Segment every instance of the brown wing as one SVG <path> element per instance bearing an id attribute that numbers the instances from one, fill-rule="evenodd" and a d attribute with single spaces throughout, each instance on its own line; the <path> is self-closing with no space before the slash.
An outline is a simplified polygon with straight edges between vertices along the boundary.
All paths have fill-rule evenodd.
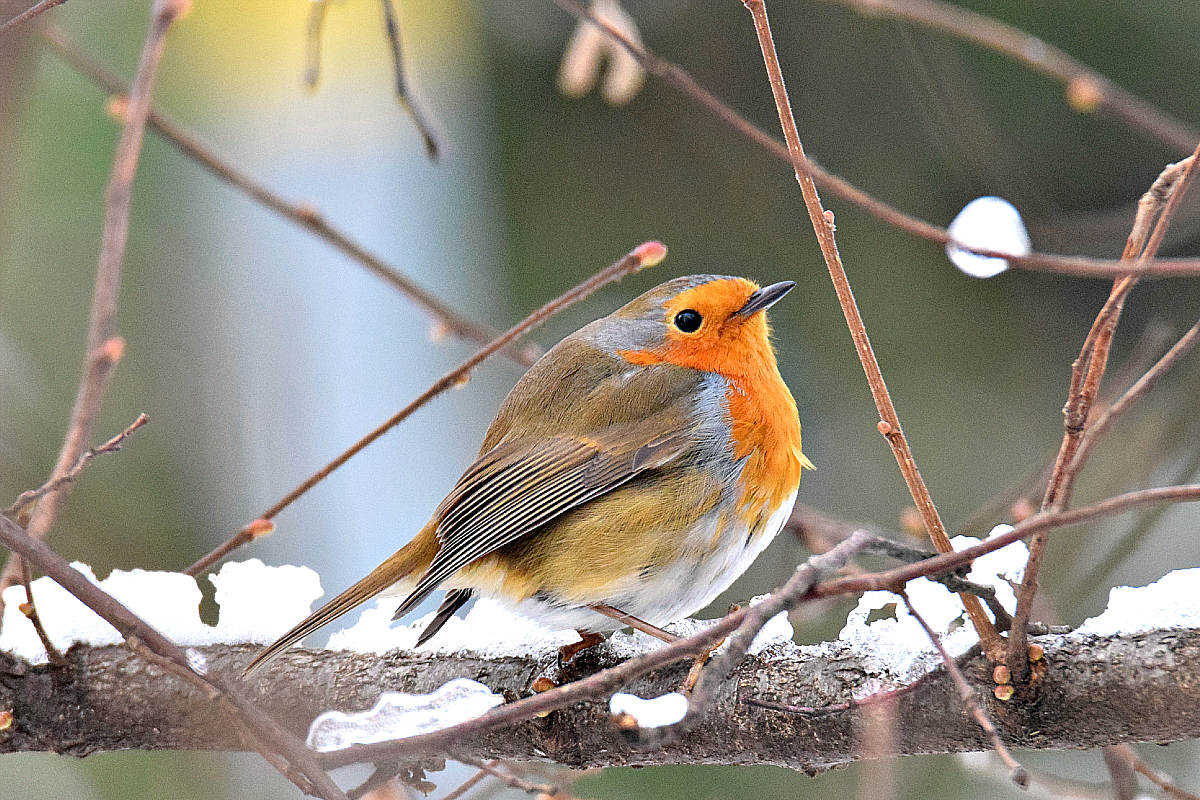
<path id="1" fill-rule="evenodd" d="M 506 442 L 477 460 L 438 509 L 436 533 L 441 545 L 431 565 L 396 612 L 396 619 L 406 614 L 458 569 L 523 537 L 570 510 L 616 488 L 642 472 L 662 466 L 678 456 L 688 447 L 686 432 L 678 419 L 664 431 L 664 421 L 660 415 L 635 426 L 623 426 L 607 429 L 594 438 L 566 435 Z"/>

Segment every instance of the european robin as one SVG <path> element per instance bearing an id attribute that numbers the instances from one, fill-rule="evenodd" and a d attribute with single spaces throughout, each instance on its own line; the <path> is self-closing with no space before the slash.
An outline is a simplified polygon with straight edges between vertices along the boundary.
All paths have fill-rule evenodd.
<path id="1" fill-rule="evenodd" d="M 765 311 L 795 286 L 789 281 L 762 287 L 741 277 L 694 275 L 669 280 L 565 338 L 533 365 L 509 393 L 486 434 L 479 455 L 415 538 L 366 576 L 263 650 L 247 667 L 247 675 L 298 640 L 379 593 L 406 594 L 393 618 L 407 614 L 440 586 L 449 592 L 418 642 L 429 640 L 474 593 L 491 597 L 553 628 L 574 628 L 587 638 L 623 627 L 623 623 L 592 608 L 606 606 L 658 626 L 701 610 L 743 573 L 779 531 L 792 510 L 802 469 L 813 467 L 801 450 L 801 427 L 793 397 L 779 374 Z"/>

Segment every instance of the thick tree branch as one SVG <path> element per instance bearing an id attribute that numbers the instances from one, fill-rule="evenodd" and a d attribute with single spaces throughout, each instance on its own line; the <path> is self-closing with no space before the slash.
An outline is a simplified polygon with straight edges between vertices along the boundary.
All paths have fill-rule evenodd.
<path id="1" fill-rule="evenodd" d="M 793 705 L 825 706 L 846 701 L 879 678 L 850 647 L 829 646 L 820 653 L 790 646 L 746 658 L 716 692 L 715 702 L 692 732 L 665 747 L 642 748 L 611 724 L 605 703 L 581 702 L 542 718 L 458 742 L 455 751 L 478 758 L 549 759 L 574 767 L 680 763 L 777 764 L 814 773 L 857 759 L 856 716 L 862 709 L 806 717 L 750 706 L 749 697 Z M 990 700 L 990 665 L 978 654 L 959 664 L 994 717 L 1002 737 L 1010 746 L 1047 749 L 1080 748 L 1139 741 L 1167 742 L 1200 736 L 1200 630 L 1167 630 L 1112 638 L 1066 635 L 1036 637 L 1049 662 L 1041 702 L 1026 707 Z M 120 647 L 77 647 L 69 651 L 67 665 L 32 667 L 0 652 L 0 704 L 13 710 L 13 724 L 0 735 L 0 752 L 53 750 L 74 755 L 121 749 L 243 749 L 239 735 L 203 695 L 173 675 Z M 254 690 L 256 703 L 300 736 L 316 714 L 326 709 L 359 710 L 370 707 L 383 690 L 426 692 L 457 676 L 477 679 L 510 698 L 528 694 L 531 682 L 554 657 L 495 659 L 391 654 L 383 657 L 296 649 L 281 657 Z M 981 730 L 964 710 L 958 691 L 942 671 L 897 702 L 897 746 L 903 754 L 979 750 L 989 746 Z M 213 674 L 236 675 L 257 648 L 248 645 L 202 648 Z M 645 697 L 675 689 L 688 666 L 684 662 L 633 682 L 629 688 Z M 604 646 L 583 659 L 588 670 L 612 666 L 617 660 Z"/>

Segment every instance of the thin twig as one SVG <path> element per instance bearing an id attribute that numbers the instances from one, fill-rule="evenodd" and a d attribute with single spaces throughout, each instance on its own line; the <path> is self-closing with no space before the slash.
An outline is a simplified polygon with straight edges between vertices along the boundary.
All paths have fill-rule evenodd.
<path id="1" fill-rule="evenodd" d="M 499 759 L 486 762 L 472 758 L 457 756 L 457 759 L 476 767 L 486 774 L 496 778 L 508 786 L 523 792 L 544 797 L 548 800 L 571 800 L 571 796 L 563 792 L 558 786 L 531 782 L 501 769 Z"/>
<path id="2" fill-rule="evenodd" d="M 631 273 L 658 263 L 666 255 L 666 248 L 658 242 L 646 242 L 617 261 L 538 309 L 436 381 L 420 395 L 399 411 L 356 442 L 334 459 L 308 478 L 222 544 L 186 569 L 187 574 L 198 575 L 231 552 L 261 534 L 264 522 L 269 524 L 279 513 L 359 452 L 406 419 L 437 396 L 463 382 L 480 363 L 553 316 L 590 295 L 600 288 Z"/>
<path id="3" fill-rule="evenodd" d="M 1178 360 L 1188 353 L 1200 339 L 1200 320 L 1198 320 L 1156 363 L 1135 382 L 1113 403 L 1102 411 L 1085 430 L 1075 454 L 1072 469 L 1076 474 L 1081 471 L 1095 445 L 1103 436 L 1115 421 L 1135 403 L 1147 394 Z"/>
<path id="4" fill-rule="evenodd" d="M 63 664 L 65 659 L 61 652 L 56 648 L 44 627 L 34 601 L 31 585 L 32 577 L 30 566 L 25 560 L 21 558 L 21 576 L 20 581 L 23 587 L 26 599 L 24 603 L 19 606 L 19 610 L 28 618 L 45 651 L 50 662 L 56 664 Z"/>
<path id="5" fill-rule="evenodd" d="M 21 25 L 66 2 L 66 0 L 39 0 L 41 1 L 6 22 L 0 25 L 0 34 L 4 34 L 14 27 Z"/>
<path id="6" fill-rule="evenodd" d="M 442 800 L 458 800 L 462 797 L 490 774 L 487 770 L 480 768 L 472 775 L 443 797 Z M 494 759 L 486 763 L 494 765 L 499 761 Z"/>
<path id="7" fill-rule="evenodd" d="M 1113 756 L 1120 758 L 1134 771 L 1145 777 L 1154 784 L 1165 794 L 1179 800 L 1200 800 L 1200 795 L 1184 790 L 1176 785 L 1170 778 L 1157 772 L 1146 763 L 1129 744 L 1121 744 L 1105 748 L 1106 754 L 1111 752 Z"/>
<path id="8" fill-rule="evenodd" d="M 729 673 L 746 654 L 756 635 L 769 620 L 779 613 L 793 608 L 824 576 L 840 569 L 855 555 L 867 547 L 873 537 L 860 531 L 852 534 L 827 553 L 812 556 L 800 566 L 784 585 L 760 602 L 746 609 L 741 621 L 729 638 L 723 650 L 713 656 L 690 696 L 686 715 L 680 722 L 670 728 L 672 739 L 695 727 L 715 698 L 717 689 Z"/>
<path id="9" fill-rule="evenodd" d="M 321 71 L 321 58 L 323 31 L 330 0 L 311 0 L 306 24 L 305 43 L 305 69 L 303 75 L 304 86 L 312 91 L 319 84 Z"/>
<path id="10" fill-rule="evenodd" d="M 897 759 L 896 735 L 898 702 L 895 696 L 863 706 L 862 713 L 856 716 L 854 726 L 858 735 L 858 757 L 861 766 L 858 771 L 858 796 L 860 800 L 896 800 L 900 797 L 897 791 L 895 770 Z"/>
<path id="11" fill-rule="evenodd" d="M 430 159 L 435 161 L 439 158 L 440 147 L 426 114 L 415 98 L 407 79 L 403 58 L 399 21 L 392 0 L 380 0 L 385 24 L 385 32 L 392 57 L 396 96 L 402 107 L 407 111 L 423 140 L 426 152 Z"/>
<path id="12" fill-rule="evenodd" d="M 979 703 L 976 694 L 954 660 L 946 650 L 939 636 L 915 608 L 907 594 L 902 588 L 894 592 L 902 598 L 909 613 L 918 623 L 940 655 L 948 673 L 958 689 L 960 697 L 981 728 L 990 739 L 994 750 L 1009 769 L 1011 780 L 1023 789 L 1029 784 L 1029 773 L 1020 763 L 1015 760 L 1001 739 L 994 723 Z"/>
<path id="13" fill-rule="evenodd" d="M 1072 368 L 1070 391 L 1064 410 L 1064 434 L 1054 468 L 1042 501 L 1042 510 L 1055 510 L 1068 507 L 1076 478 L 1087 459 L 1076 458 L 1106 367 L 1109 352 L 1124 301 L 1138 280 L 1136 276 L 1126 275 L 1115 280 L 1110 296 L 1099 313 Z M 1122 255 L 1122 261 L 1142 263 L 1156 255 L 1172 219 L 1197 171 L 1195 167 L 1200 160 L 1199 143 L 1192 156 L 1176 165 L 1168 165 L 1139 203 L 1138 214 Z M 1017 605 L 1005 659 L 1015 685 L 1021 687 L 1029 677 L 1026 630 L 1031 614 L 1046 546 L 1046 536 L 1038 535 L 1031 539 L 1022 583 L 1017 593 Z M 1150 219 L 1157 218 L 1150 230 Z"/>
<path id="14" fill-rule="evenodd" d="M 936 554 L 898 542 L 898 534 L 886 534 L 875 528 L 835 518 L 803 505 L 797 505 L 784 528 L 791 529 L 813 552 L 820 553 L 826 551 L 855 532 L 863 531 L 872 537 L 863 551 L 877 553 L 907 563 L 915 563 L 932 557 Z M 969 581 L 956 573 L 930 576 L 930 580 L 943 584 L 952 592 L 974 595 L 986 603 L 1000 631 L 1008 630 L 1012 623 L 1011 616 L 998 599 L 994 587 Z M 864 574 L 865 569 L 849 563 L 844 570 L 849 573 Z"/>
<path id="15" fill-rule="evenodd" d="M 408 297 L 433 319 L 438 328 L 458 337 L 482 344 L 488 343 L 499 331 L 475 322 L 454 309 L 331 223 L 311 205 L 291 202 L 211 151 L 192 133 L 164 114 L 152 108 L 148 118 L 149 127 L 220 180 L 248 197 L 320 238 Z M 114 74 L 90 56 L 75 42 L 58 28 L 48 27 L 44 34 L 45 40 L 55 53 L 78 72 L 109 93 L 122 94 L 124 87 Z M 505 349 L 505 355 L 522 366 L 529 366 L 540 355 L 535 347 Z"/>
<path id="16" fill-rule="evenodd" d="M 212 674 L 190 663 L 186 652 L 68 564 L 66 560 L 41 541 L 33 538 L 7 517 L 0 515 L 0 545 L 19 554 L 90 608 L 119 631 L 133 650 L 144 656 L 148 652 L 160 660 L 155 663 L 169 663 L 174 674 L 185 679 L 220 705 L 241 725 L 254 734 L 254 746 L 266 755 L 276 753 L 291 763 L 322 798 L 345 800 L 345 796 L 317 764 L 303 743 L 272 720 L 241 694 L 240 690 L 219 675 Z"/>
<path id="17" fill-rule="evenodd" d="M 935 505 L 915 462 L 871 344 L 837 249 L 832 212 L 827 212 L 822 206 L 796 126 L 771 32 L 763 0 L 742 0 L 753 19 L 776 106 L 793 167 L 813 227 L 880 418 L 878 428 L 891 447 L 907 486 L 935 548 L 944 553 L 953 549 Z M 976 597 L 959 595 L 989 658 L 998 656 L 1003 642 Z"/>
<path id="18" fill-rule="evenodd" d="M 1120 750 L 1119 746 L 1107 746 L 1102 749 L 1102 756 L 1111 778 L 1110 784 L 1115 800 L 1136 800 L 1138 793 L 1138 784 L 1136 774 L 1129 761 Z"/>
<path id="19" fill-rule="evenodd" d="M 101 445 L 89 449 L 81 455 L 71 469 L 61 476 L 44 484 L 40 487 L 22 492 L 14 502 L 0 512 L 11 517 L 16 517 L 29 503 L 57 490 L 67 483 L 74 481 L 82 471 L 98 455 L 118 452 L 125 439 L 150 421 L 146 413 L 141 413 L 135 420 L 121 432 Z"/>
<path id="20" fill-rule="evenodd" d="M 70 471 L 86 448 L 113 368 L 123 353 L 124 341 L 115 335 L 115 322 L 122 268 L 128 232 L 132 191 L 149 111 L 151 91 L 157 68 L 165 47 L 165 37 L 171 25 L 187 6 L 187 0 L 155 0 L 135 76 L 129 90 L 129 100 L 104 196 L 104 219 L 87 335 L 84 372 L 79 384 L 66 435 L 48 482 L 53 482 Z M 33 539 L 44 539 L 53 525 L 70 488 L 69 482 L 40 500 L 26 528 Z M 17 581 L 21 571 L 19 559 L 12 556 L 0 577 L 0 592 Z"/>
<path id="21" fill-rule="evenodd" d="M 1025 31 L 983 14 L 936 0 L 825 0 L 850 7 L 864 16 L 887 16 L 923 25 L 971 42 L 1004 55 L 1064 84 L 1068 101 L 1078 111 L 1102 110 L 1149 137 L 1184 153 L 1190 152 L 1200 135 L 1184 123 L 1140 97 L 1122 88 L 1057 47 Z"/>
<path id="22" fill-rule="evenodd" d="M 633 56 L 647 73 L 659 78 L 703 107 L 739 134 L 786 163 L 791 163 L 787 146 L 756 126 L 699 83 L 685 70 L 633 41 L 612 25 L 598 17 L 576 0 L 550 0 L 556 5 L 579 20 L 590 22 Z M 981 255 L 1006 259 L 1013 267 L 1087 277 L 1112 277 L 1129 273 L 1164 277 L 1200 274 L 1200 259 L 1188 258 L 1155 259 L 1133 266 L 1114 260 L 1035 252 L 1023 257 L 955 242 L 956 247 Z M 944 245 L 952 241 L 946 229 L 908 214 L 829 172 L 810 160 L 809 165 L 814 180 L 820 187 L 857 206 L 885 223 L 915 236 Z"/>
<path id="23" fill-rule="evenodd" d="M 1012 529 L 983 541 L 978 545 L 954 552 L 940 554 L 927 560 L 877 573 L 834 579 L 813 588 L 809 598 L 829 597 L 875 590 L 889 590 L 917 577 L 927 577 L 953 570 L 1012 543 L 1036 534 L 1121 513 L 1143 505 L 1165 502 L 1194 502 L 1200 500 L 1200 484 L 1186 484 L 1133 491 L 1114 496 L 1090 505 L 1070 510 L 1040 512 L 1014 525 Z"/>

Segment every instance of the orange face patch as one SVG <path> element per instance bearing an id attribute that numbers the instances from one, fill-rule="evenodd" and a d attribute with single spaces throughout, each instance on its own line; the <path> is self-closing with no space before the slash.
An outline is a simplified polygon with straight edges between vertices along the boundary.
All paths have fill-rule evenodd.
<path id="1" fill-rule="evenodd" d="M 768 517 L 797 487 L 802 469 L 811 465 L 801 452 L 800 425 L 794 400 L 778 371 L 765 313 L 757 313 L 745 318 L 732 316 L 759 287 L 751 281 L 737 278 L 712 281 L 679 293 L 664 304 L 668 330 L 664 342 L 656 348 L 618 353 L 633 365 L 649 365 L 663 362 L 723 375 L 730 383 L 727 401 L 734 458 L 745 460 L 740 479 L 742 485 L 741 510 L 752 526 Z M 677 315 L 688 308 L 702 315 L 702 324 L 692 332 L 681 330 L 673 323 Z"/>

